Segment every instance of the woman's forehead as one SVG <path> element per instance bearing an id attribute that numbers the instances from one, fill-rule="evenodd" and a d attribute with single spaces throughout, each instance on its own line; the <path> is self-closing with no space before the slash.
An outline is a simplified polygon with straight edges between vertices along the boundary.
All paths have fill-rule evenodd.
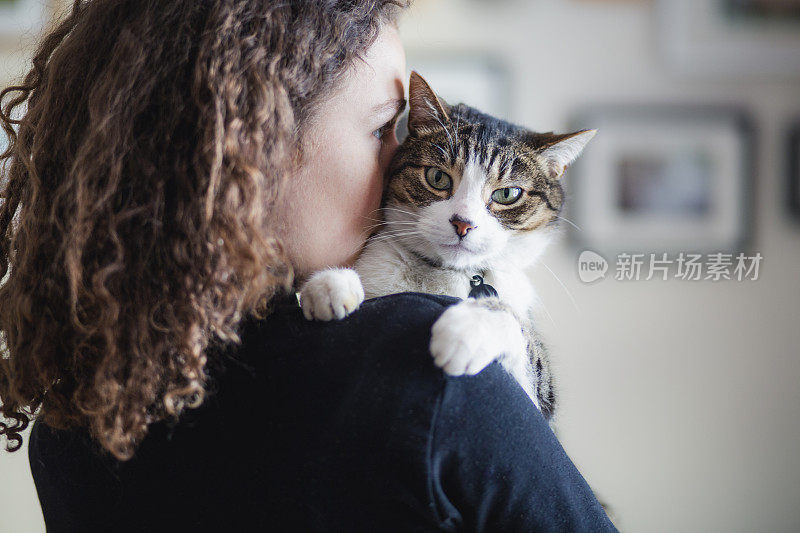
<path id="1" fill-rule="evenodd" d="M 386 107 L 393 108 L 387 113 L 391 116 L 395 110 L 397 102 L 402 101 L 405 93 L 403 81 L 405 77 L 405 53 L 397 31 L 393 26 L 386 24 L 381 29 L 376 39 L 361 59 L 356 60 L 343 79 L 339 88 L 329 101 L 329 111 L 336 113 L 357 113 L 368 117 L 375 115 L 375 111 Z"/>

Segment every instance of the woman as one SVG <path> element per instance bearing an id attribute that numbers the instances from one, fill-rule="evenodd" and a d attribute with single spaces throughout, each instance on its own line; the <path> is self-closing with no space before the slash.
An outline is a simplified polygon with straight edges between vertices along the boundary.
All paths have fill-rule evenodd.
<path id="1" fill-rule="evenodd" d="M 0 362 L 1 433 L 13 448 L 37 408 L 30 444 L 31 467 L 49 531 L 285 528 L 295 530 L 613 529 L 588 487 L 520 388 L 496 364 L 474 377 L 448 378 L 434 367 L 427 352 L 429 328 L 451 299 L 426 295 L 397 295 L 370 301 L 348 320 L 331 324 L 304 322 L 289 289 L 316 268 L 351 264 L 363 244 L 379 207 L 384 170 L 397 144 L 393 124 L 403 105 L 404 55 L 393 23 L 399 2 L 374 0 L 277 2 L 266 0 L 76 2 L 70 15 L 44 40 L 22 85 L 4 90 L 2 125 L 11 138 L 0 218 L 0 273 L 9 277 L 0 290 L 0 323 L 8 353 Z M 11 111 L 24 102 L 28 110 L 13 133 Z"/>

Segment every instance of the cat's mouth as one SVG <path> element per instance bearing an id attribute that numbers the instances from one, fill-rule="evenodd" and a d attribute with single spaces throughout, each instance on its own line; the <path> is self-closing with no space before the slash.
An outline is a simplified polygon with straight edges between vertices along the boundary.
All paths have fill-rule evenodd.
<path id="1" fill-rule="evenodd" d="M 458 243 L 446 244 L 438 244 L 438 254 L 443 264 L 460 268 L 469 267 L 481 261 L 485 260 L 487 250 L 481 246 L 476 246 L 476 243 L 467 243 L 463 241 Z"/>
<path id="2" fill-rule="evenodd" d="M 451 244 L 439 244 L 440 247 L 447 251 L 451 253 L 456 253 L 461 252 L 470 254 L 474 254 L 480 252 L 467 245 L 464 241 Z"/>

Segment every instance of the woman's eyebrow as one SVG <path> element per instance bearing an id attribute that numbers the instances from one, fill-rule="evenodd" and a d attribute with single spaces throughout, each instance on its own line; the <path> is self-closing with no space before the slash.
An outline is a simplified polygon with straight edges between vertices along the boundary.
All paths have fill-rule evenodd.
<path id="1" fill-rule="evenodd" d="M 406 106 L 406 101 L 403 97 L 398 99 L 391 99 L 384 102 L 373 107 L 370 115 L 375 116 L 386 114 L 391 111 L 394 111 L 393 117 L 402 113 Z"/>

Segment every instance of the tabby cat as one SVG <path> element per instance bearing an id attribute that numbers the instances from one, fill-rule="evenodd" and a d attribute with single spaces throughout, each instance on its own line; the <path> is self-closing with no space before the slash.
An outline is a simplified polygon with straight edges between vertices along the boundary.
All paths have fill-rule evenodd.
<path id="1" fill-rule="evenodd" d="M 446 309 L 433 327 L 430 349 L 435 363 L 450 375 L 475 374 L 497 358 L 549 420 L 557 402 L 547 352 L 533 326 L 531 313 L 536 304 L 536 294 L 524 270 L 536 260 L 554 236 L 564 200 L 560 178 L 595 133 L 594 129 L 565 134 L 537 133 L 489 116 L 463 104 L 451 106 L 439 99 L 423 78 L 413 71 L 409 86 L 408 135 L 390 164 L 387 189 L 383 201 L 383 228 L 370 238 L 354 269 L 330 269 L 314 273 L 300 290 L 301 305 L 306 318 L 322 320 L 341 318 L 355 310 L 363 299 L 407 291 L 450 295 L 464 300 Z M 497 291 L 498 296 L 468 298 L 476 274 Z"/>

